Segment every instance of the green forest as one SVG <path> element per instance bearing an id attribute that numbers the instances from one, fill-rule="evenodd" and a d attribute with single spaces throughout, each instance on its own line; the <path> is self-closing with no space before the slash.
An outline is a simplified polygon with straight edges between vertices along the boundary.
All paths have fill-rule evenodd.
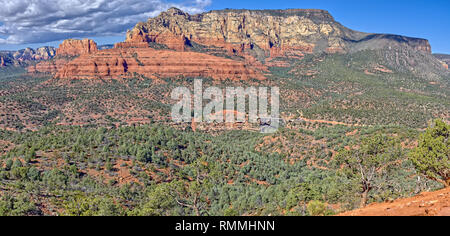
<path id="1" fill-rule="evenodd" d="M 339 149 L 335 158 L 325 152 L 326 147 L 317 147 L 302 158 L 291 161 L 289 155 L 275 145 L 261 147 L 265 139 L 283 136 L 301 142 L 305 134 L 282 129 L 277 133 L 268 135 L 238 131 L 226 132 L 217 136 L 175 129 L 157 125 L 131 126 L 111 129 L 49 126 L 38 131 L 21 133 L 1 131 L 0 138 L 15 146 L 1 156 L 0 187 L 2 191 L 0 205 L 0 215 L 154 215 L 326 215 L 332 215 L 343 210 L 353 209 L 371 202 L 380 202 L 416 194 L 426 189 L 440 189 L 448 180 L 449 158 L 449 125 L 437 120 L 423 135 L 411 129 L 405 132 L 397 127 L 381 127 L 369 129 L 358 129 L 358 135 L 347 141 L 349 146 L 359 143 L 358 148 Z M 338 133 L 347 131 L 345 127 L 328 127 L 309 134 L 314 139 L 335 140 Z M 410 149 L 402 147 L 407 141 L 419 138 L 417 146 Z M 310 163 L 313 158 L 317 166 Z"/>

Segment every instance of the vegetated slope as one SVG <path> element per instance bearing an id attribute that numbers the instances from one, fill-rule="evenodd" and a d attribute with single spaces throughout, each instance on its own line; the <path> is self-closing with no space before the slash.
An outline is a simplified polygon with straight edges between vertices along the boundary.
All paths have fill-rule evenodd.
<path id="1" fill-rule="evenodd" d="M 413 197 L 404 199 L 398 199 L 392 202 L 378 203 L 374 203 L 364 208 L 340 214 L 339 216 L 450 216 L 450 188 L 446 188 L 435 192 L 425 192 Z"/>
<path id="2" fill-rule="evenodd" d="M 139 126 L 122 126 L 118 128 L 49 126 L 34 132 L 18 132 L 0 131 L 0 144 L 6 151 L 0 154 L 0 196 L 0 210 L 4 210 L 4 214 L 57 215 L 196 215 L 195 210 L 178 204 L 176 200 L 190 202 L 198 192 L 202 215 L 311 215 L 305 208 L 310 201 L 328 202 L 330 212 L 355 209 L 360 201 L 358 181 L 336 173 L 339 167 L 332 164 L 337 151 L 349 146 L 357 145 L 362 138 L 378 133 L 395 136 L 407 147 L 413 145 L 417 131 L 400 127 L 347 127 L 305 122 L 271 135 L 242 131 L 229 131 L 211 134 L 181 130 L 155 124 Z M 415 193 L 441 187 L 432 181 L 417 177 L 412 165 L 402 155 L 398 157 L 400 165 L 387 176 L 381 176 L 374 179 L 380 185 L 369 194 L 369 203 L 410 196 Z M 195 188 L 197 168 L 201 169 L 201 190 Z M 14 186 L 27 186 L 20 189 Z"/>
<path id="3" fill-rule="evenodd" d="M 49 122 L 71 125 L 105 124 L 112 121 L 116 124 L 148 122 L 150 115 L 155 122 L 165 121 L 170 115 L 170 91 L 177 86 L 191 87 L 195 75 L 212 76 L 223 80 L 218 85 L 209 78 L 203 78 L 205 86 L 279 86 L 281 94 L 281 112 L 285 113 L 285 117 L 303 118 L 358 125 L 394 124 L 417 128 L 424 128 L 430 119 L 441 117 L 448 120 L 450 110 L 449 97 L 450 78 L 449 71 L 442 67 L 438 61 L 429 54 L 415 52 L 407 48 L 400 48 L 392 50 L 367 50 L 344 54 L 318 54 L 306 55 L 303 59 L 279 58 L 270 61 L 278 66 L 270 66 L 268 72 L 264 72 L 265 80 L 242 80 L 245 73 L 253 71 L 258 78 L 258 70 L 239 61 L 199 53 L 130 48 L 128 53 L 117 53 L 127 49 L 118 49 L 102 50 L 97 53 L 78 56 L 70 63 L 71 58 L 61 57 L 32 66 L 33 70 L 47 70 L 57 72 L 59 67 L 60 76 L 86 78 L 92 78 L 88 80 L 53 79 L 33 87 L 26 81 L 35 81 L 38 77 L 47 80 L 51 74 L 38 73 L 30 77 L 24 74 L 17 74 L 18 80 L 10 80 L 0 86 L 3 104 L 10 108 L 9 113 L 1 117 L 1 127 L 14 128 L 18 127 L 37 128 Z M 188 65 L 196 61 L 204 65 L 211 64 L 201 58 L 214 58 L 219 62 L 202 71 Z M 174 55 L 198 55 L 197 59 L 193 60 L 186 58 L 188 68 L 172 59 Z M 166 64 L 175 63 L 171 71 L 169 66 L 150 67 L 159 61 Z M 103 74 L 115 74 L 121 79 L 101 79 Z M 231 73 L 237 79 L 231 82 L 223 79 L 229 74 L 223 72 Z M 139 71 L 153 77 L 152 79 L 130 71 Z M 114 64 L 122 64 L 121 69 L 114 70 Z M 183 77 L 183 71 L 196 73 Z M 178 78 L 159 78 L 165 75 Z M 129 66 L 119 62 L 130 61 Z M 139 63 L 148 63 L 148 66 L 140 66 Z M 156 55 L 167 55 L 159 59 Z M 14 73 L 3 73 L 11 77 Z M 132 77 L 124 79 L 126 73 Z M 129 71 L 120 76 L 125 69 Z M 230 68 L 225 65 L 237 65 Z M 83 73 L 76 72 L 83 69 Z"/>
<path id="4" fill-rule="evenodd" d="M 300 61 L 276 59 L 287 66 L 270 68 L 274 79 L 280 85 L 283 96 L 281 103 L 284 111 L 293 113 L 300 112 L 302 117 L 312 119 L 334 121 L 362 125 L 385 124 L 400 124 L 415 127 L 426 126 L 426 122 L 434 117 L 447 118 L 450 110 L 449 98 L 450 74 L 442 65 L 429 54 L 413 52 L 405 47 L 389 50 L 366 50 L 354 53 L 326 55 L 310 55 Z"/>

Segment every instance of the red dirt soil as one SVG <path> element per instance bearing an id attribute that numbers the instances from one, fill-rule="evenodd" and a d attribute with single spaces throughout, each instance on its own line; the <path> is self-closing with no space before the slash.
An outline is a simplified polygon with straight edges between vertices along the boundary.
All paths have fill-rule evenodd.
<path id="1" fill-rule="evenodd" d="M 425 192 L 413 197 L 404 199 L 400 199 L 387 203 L 375 203 L 370 205 L 365 208 L 360 209 L 340 214 L 339 216 L 450 216 L 450 188 L 446 188 L 435 192 Z"/>

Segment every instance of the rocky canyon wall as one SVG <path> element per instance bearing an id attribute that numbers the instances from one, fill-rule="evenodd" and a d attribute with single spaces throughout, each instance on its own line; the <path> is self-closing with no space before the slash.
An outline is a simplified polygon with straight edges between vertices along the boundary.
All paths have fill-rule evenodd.
<path id="1" fill-rule="evenodd" d="M 155 42 L 166 44 L 170 49 L 183 50 L 185 46 L 192 42 L 204 45 L 212 45 L 226 49 L 231 52 L 237 53 L 246 49 L 250 50 L 257 47 L 268 52 L 271 57 L 281 57 L 293 52 L 304 53 L 325 52 L 329 53 L 346 52 L 353 50 L 363 50 L 366 42 L 370 41 L 371 49 L 382 48 L 392 46 L 407 46 L 419 51 L 430 53 L 431 47 L 427 40 L 391 35 L 362 33 L 348 29 L 337 22 L 326 10 L 306 10 L 302 9 L 280 10 L 231 10 L 213 11 L 196 15 L 190 15 L 176 8 L 172 8 L 154 18 L 150 18 L 147 22 L 140 22 L 131 30 L 127 34 L 126 42 Z"/>

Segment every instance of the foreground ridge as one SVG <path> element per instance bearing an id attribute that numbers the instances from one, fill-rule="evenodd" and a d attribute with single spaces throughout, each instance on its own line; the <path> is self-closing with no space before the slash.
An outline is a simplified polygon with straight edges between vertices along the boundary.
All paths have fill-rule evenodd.
<path id="1" fill-rule="evenodd" d="M 381 203 L 375 203 L 370 205 L 365 208 L 359 209 L 341 214 L 339 216 L 450 216 L 450 188 L 446 188 L 435 192 L 425 192 L 413 197 L 404 199 L 399 199 L 391 202 Z"/>

